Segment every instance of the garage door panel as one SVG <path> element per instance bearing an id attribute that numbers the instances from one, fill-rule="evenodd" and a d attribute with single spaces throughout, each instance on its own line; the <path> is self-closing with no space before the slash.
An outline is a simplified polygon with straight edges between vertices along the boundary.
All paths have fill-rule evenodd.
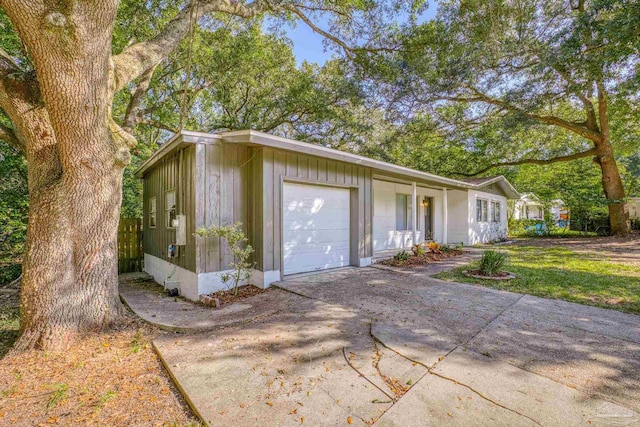
<path id="1" fill-rule="evenodd" d="M 333 253 L 324 257 L 319 257 L 317 253 L 296 254 L 291 256 L 289 260 L 290 265 L 289 270 L 286 270 L 285 274 L 292 274 L 342 267 L 350 265 L 348 249 L 346 252 L 341 254 L 337 253 Z"/>
<path id="2" fill-rule="evenodd" d="M 284 275 L 289 274 L 333 268 L 349 265 L 350 261 L 350 193 L 348 189 L 289 183 L 285 183 L 283 197 L 283 253 Z"/>
<path id="3" fill-rule="evenodd" d="M 296 244 L 309 243 L 321 244 L 332 243 L 340 240 L 349 229 L 345 228 L 343 229 L 317 230 L 285 230 L 283 233 L 283 241 L 291 244 L 292 242 Z M 344 242 L 347 246 L 348 246 L 348 242 Z"/>
<path id="4" fill-rule="evenodd" d="M 288 231 L 298 231 L 302 232 L 307 231 L 344 230 L 348 230 L 350 227 L 350 220 L 344 220 L 328 217 L 322 217 L 318 216 L 311 219 L 303 219 L 295 218 L 284 219 L 283 224 L 284 225 L 283 230 Z"/>

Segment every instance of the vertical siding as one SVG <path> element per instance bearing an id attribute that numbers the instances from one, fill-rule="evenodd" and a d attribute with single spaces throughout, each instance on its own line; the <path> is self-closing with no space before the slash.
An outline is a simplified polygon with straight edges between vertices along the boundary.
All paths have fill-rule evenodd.
<path id="1" fill-rule="evenodd" d="M 242 222 L 244 231 L 248 235 L 252 233 L 247 223 L 250 218 L 248 206 L 248 192 L 250 188 L 248 178 L 251 174 L 253 159 L 250 155 L 254 150 L 245 146 L 233 144 L 213 143 L 209 144 L 200 144 L 198 164 L 201 169 L 198 190 L 201 195 L 201 203 L 197 205 L 201 219 L 201 227 L 222 226 Z M 202 239 L 203 244 L 199 256 L 197 271 L 202 272 L 220 271 L 228 268 L 233 259 L 226 244 L 217 238 Z"/>
<path id="2" fill-rule="evenodd" d="M 281 270 L 281 218 L 283 206 L 281 201 L 282 181 L 287 179 L 300 180 L 300 182 L 331 184 L 352 187 L 352 236 L 351 249 L 352 263 L 356 263 L 359 258 L 372 256 L 372 218 L 371 203 L 372 199 L 371 170 L 360 166 L 298 153 L 285 152 L 277 149 L 264 148 L 262 162 L 263 193 L 260 198 L 254 196 L 254 200 L 262 200 L 262 240 L 259 254 L 256 258 L 258 268 L 264 271 Z"/>
<path id="3" fill-rule="evenodd" d="M 194 272 L 196 268 L 196 260 L 195 239 L 193 235 L 195 231 L 195 178 L 194 174 L 195 162 L 195 147 L 189 146 L 183 149 L 176 150 L 162 158 L 144 177 L 143 190 L 143 242 L 144 252 L 180 266 Z M 165 193 L 170 190 L 176 190 L 176 206 L 177 214 L 184 214 L 186 218 L 187 245 L 179 248 L 178 258 L 167 258 L 167 250 L 169 245 L 175 242 L 175 230 L 166 228 Z M 149 228 L 149 201 L 152 197 L 156 197 L 157 220 L 155 228 Z"/>

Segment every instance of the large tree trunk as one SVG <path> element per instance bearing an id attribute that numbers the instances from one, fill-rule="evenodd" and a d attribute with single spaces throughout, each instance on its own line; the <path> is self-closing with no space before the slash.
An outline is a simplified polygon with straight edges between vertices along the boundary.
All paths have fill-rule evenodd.
<path id="1" fill-rule="evenodd" d="M 624 206 L 626 194 L 614 155 L 611 143 L 606 139 L 596 145 L 597 149 L 597 154 L 595 161 L 599 164 L 602 174 L 602 183 L 605 195 L 608 202 L 608 206 L 611 231 L 611 235 L 625 235 L 629 233 L 630 229 L 629 214 L 625 213 Z"/>
<path id="2" fill-rule="evenodd" d="M 37 75 L 37 92 L 24 95 L 37 107 L 26 108 L 13 99 L 8 112 L 15 123 L 26 153 L 29 177 L 30 211 L 23 271 L 21 310 L 21 336 L 15 349 L 37 348 L 59 349 L 70 343 L 73 335 L 97 330 L 118 320 L 122 312 L 117 286 L 117 230 L 121 200 L 122 172 L 129 158 L 127 139 L 111 118 L 111 107 L 115 85 L 113 65 L 111 58 L 111 34 L 118 1 L 80 2 L 69 8 L 52 6 L 38 1 L 7 4 L 6 9 L 33 58 Z"/>

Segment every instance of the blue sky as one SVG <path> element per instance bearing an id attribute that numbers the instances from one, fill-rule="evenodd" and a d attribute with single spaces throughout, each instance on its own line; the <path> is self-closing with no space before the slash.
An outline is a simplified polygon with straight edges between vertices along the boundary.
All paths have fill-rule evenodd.
<path id="1" fill-rule="evenodd" d="M 294 53 L 299 65 L 304 61 L 313 62 L 317 63 L 321 65 L 332 57 L 334 53 L 324 48 L 323 41 L 323 37 L 313 32 L 308 26 L 299 21 L 296 28 L 288 27 L 284 28 L 286 36 L 292 40 L 294 45 Z M 432 19 L 435 15 L 437 7 L 436 1 L 430 1 L 430 7 L 418 18 L 418 22 L 423 22 Z M 322 27 L 322 21 L 317 24 Z"/>

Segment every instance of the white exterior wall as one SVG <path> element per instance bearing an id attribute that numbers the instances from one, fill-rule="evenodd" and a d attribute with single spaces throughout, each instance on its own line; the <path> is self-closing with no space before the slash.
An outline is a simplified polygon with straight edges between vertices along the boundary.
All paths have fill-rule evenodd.
<path id="1" fill-rule="evenodd" d="M 412 186 L 377 180 L 373 180 L 373 248 L 374 252 L 392 249 L 400 249 L 410 247 L 413 243 L 413 232 L 409 230 L 396 230 L 396 194 L 412 195 Z M 434 240 L 442 242 L 442 232 L 443 222 L 442 191 L 428 188 L 417 187 L 417 195 L 419 199 L 424 196 L 433 197 L 434 206 L 432 207 Z M 424 228 L 419 225 L 417 235 L 417 243 L 424 241 Z M 418 205 L 418 218 L 424 218 L 424 209 Z"/>
<path id="2" fill-rule="evenodd" d="M 543 219 L 544 215 L 543 210 L 543 206 L 538 203 L 528 203 L 519 199 L 514 205 L 514 209 L 513 218 L 517 220 L 524 219 Z M 527 217 L 527 208 L 529 208 L 529 213 Z"/>
<path id="3" fill-rule="evenodd" d="M 221 278 L 222 274 L 232 272 L 230 270 L 197 274 L 191 271 L 182 268 L 157 257 L 144 253 L 144 271 L 153 276 L 154 280 L 159 284 L 164 286 L 165 281 L 168 283 L 167 288 L 178 288 L 181 296 L 193 301 L 198 301 L 200 295 L 228 289 Z M 272 283 L 280 280 L 281 276 L 279 270 L 263 272 L 257 270 L 253 270 L 249 283 L 260 288 L 267 288 Z"/>
<path id="4" fill-rule="evenodd" d="M 490 193 L 472 190 L 468 190 L 468 239 L 466 243 L 470 245 L 481 243 L 485 243 L 502 239 L 507 238 L 507 201 L 506 197 Z M 476 219 L 476 198 L 486 199 L 488 203 L 488 221 L 479 223 Z M 491 223 L 491 201 L 500 201 L 500 223 Z"/>
<path id="5" fill-rule="evenodd" d="M 626 206 L 628 208 L 629 218 L 632 219 L 640 217 L 640 198 L 636 197 L 630 197 Z"/>
<path id="6" fill-rule="evenodd" d="M 448 190 L 448 228 L 447 243 L 457 243 L 462 242 L 467 246 L 469 243 L 469 214 L 468 191 L 464 190 Z"/>
<path id="7" fill-rule="evenodd" d="M 170 263 L 162 259 L 146 253 L 144 255 L 144 271 L 153 276 L 154 280 L 163 286 L 165 282 L 171 283 L 167 288 L 178 288 L 181 296 L 195 301 L 199 299 L 198 278 L 198 274 Z"/>

